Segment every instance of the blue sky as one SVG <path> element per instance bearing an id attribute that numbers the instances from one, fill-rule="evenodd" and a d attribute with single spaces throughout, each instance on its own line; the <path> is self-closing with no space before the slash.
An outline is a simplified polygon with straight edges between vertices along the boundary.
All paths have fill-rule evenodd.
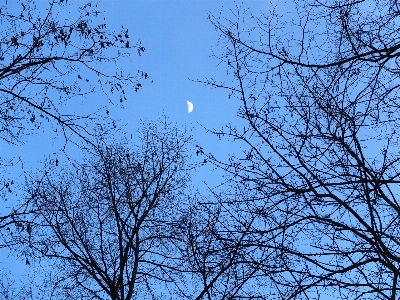
<path id="1" fill-rule="evenodd" d="M 236 115 L 239 103 L 235 98 L 228 99 L 228 93 L 222 90 L 215 90 L 190 80 L 212 78 L 223 81 L 226 77 L 226 66 L 218 65 L 218 60 L 212 57 L 213 51 L 219 52 L 218 43 L 219 34 L 215 31 L 207 16 L 209 11 L 217 16 L 221 10 L 226 16 L 235 5 L 234 1 L 228 0 L 156 0 L 107 0 L 98 1 L 98 9 L 104 12 L 108 29 L 119 31 L 122 25 L 129 30 L 132 44 L 137 40 L 141 41 L 146 50 L 141 56 L 135 55 L 124 61 L 123 70 L 135 72 L 140 69 L 148 73 L 153 82 L 147 81 L 141 91 L 137 93 L 126 88 L 128 101 L 124 104 L 124 108 L 109 106 L 111 117 L 119 120 L 117 126 L 127 125 L 124 129 L 128 134 L 135 133 L 141 120 L 154 120 L 164 113 L 173 122 L 188 129 L 193 129 L 194 138 L 207 152 L 211 152 L 218 157 L 225 156 L 233 151 L 238 151 L 237 146 L 216 137 L 211 134 L 206 134 L 199 124 L 209 128 L 220 128 L 230 122 L 239 124 L 240 120 Z M 2 157 L 16 157 L 20 156 L 24 158 L 24 170 L 40 170 L 44 159 L 57 157 L 63 161 L 59 151 L 64 143 L 59 139 L 54 140 L 52 132 L 44 131 L 27 137 L 25 145 L 17 147 L 0 144 L 0 149 Z M 213 187 L 221 181 L 221 172 L 211 172 L 209 166 L 204 166 L 194 177 L 194 188 L 205 192 L 204 180 Z M 30 267 L 26 267 L 23 260 L 16 260 L 12 257 L 0 260 L 4 270 L 11 269 L 16 280 L 21 276 L 34 273 L 34 262 Z M 81 111 L 94 110 L 105 103 L 101 91 L 67 108 L 78 115 Z M 255 14 L 268 11 L 269 1 L 264 0 L 246 1 L 244 7 L 250 7 L 250 11 Z M 69 145 L 67 151 L 70 156 L 80 156 L 73 145 Z M 194 105 L 194 111 L 188 115 L 185 101 L 191 101 Z M 10 170 L 15 177 L 21 175 L 22 165 Z M 279 10 L 291 9 L 284 6 L 284 0 L 271 0 L 279 3 Z M 101 69 L 113 74 L 113 64 Z M 0 249 L 0 256 L 7 257 L 7 251 Z M 0 203 L 0 210 L 9 205 L 9 203 Z M 14 1 L 8 0 L 8 6 L 16 5 Z M 74 1 L 82 6 L 86 1 Z M 37 0 L 38 3 L 47 3 L 47 1 Z"/>
<path id="2" fill-rule="evenodd" d="M 208 152 L 212 152 L 216 155 L 225 155 L 233 150 L 228 142 L 220 141 L 214 136 L 206 133 L 199 125 L 200 124 L 209 128 L 219 128 L 228 123 L 237 121 L 236 113 L 239 103 L 233 99 L 228 99 L 227 92 L 210 88 L 190 80 L 210 78 L 220 79 L 226 77 L 226 66 L 218 66 L 218 61 L 212 57 L 212 51 L 219 51 L 217 46 L 218 34 L 207 18 L 208 10 L 217 15 L 222 10 L 226 12 L 235 5 L 233 1 L 202 0 L 196 1 L 144 0 L 110 1 L 104 0 L 98 2 L 99 11 L 104 11 L 108 29 L 118 31 L 122 25 L 129 30 L 132 43 L 139 39 L 147 50 L 140 56 L 135 55 L 125 62 L 124 68 L 129 71 L 143 70 L 149 74 L 154 83 L 146 82 L 143 89 L 137 93 L 127 89 L 127 100 L 123 109 L 118 106 L 110 107 L 111 116 L 119 120 L 117 126 L 126 125 L 124 130 L 128 133 L 136 133 L 140 120 L 156 119 L 164 112 L 172 122 L 193 130 L 195 140 Z M 53 133 L 45 131 L 26 137 L 24 145 L 17 147 L 0 144 L 0 151 L 4 157 L 24 157 L 24 171 L 40 170 L 44 159 L 58 157 L 63 160 L 59 153 L 63 142 L 54 138 Z M 4 271 L 12 267 L 12 273 L 16 277 L 32 272 L 33 268 L 26 268 L 24 262 L 10 257 L 1 260 Z M 195 188 L 201 190 L 205 188 L 202 182 L 205 178 L 212 186 L 220 181 L 220 172 L 210 172 L 210 168 L 204 167 L 195 178 Z M 96 93 L 86 103 L 67 108 L 79 112 L 98 107 L 96 100 L 101 104 L 102 93 Z M 253 13 L 267 9 L 267 1 L 245 1 Z M 20 177 L 22 164 L 9 171 L 12 177 Z M 186 105 L 188 100 L 194 104 L 194 111 L 188 115 Z M 8 1 L 7 6 L 12 9 L 21 7 L 15 1 Z M 68 154 L 72 156 L 76 154 L 73 146 L 69 145 Z M 13 202 L 1 203 L 0 209 L 7 207 Z M 8 256 L 4 249 L 0 253 L 4 257 Z M 87 2 L 75 1 L 81 5 Z M 37 1 L 37 3 L 47 3 L 47 1 Z M 113 69 L 103 70 L 112 73 Z"/>
<path id="3" fill-rule="evenodd" d="M 158 118 L 163 112 L 174 122 L 181 126 L 195 129 L 195 139 L 204 146 L 212 148 L 217 139 L 203 130 L 198 124 L 211 128 L 221 128 L 224 124 L 235 121 L 238 102 L 227 97 L 227 92 L 210 88 L 190 80 L 210 78 L 222 79 L 226 77 L 226 66 L 218 66 L 218 60 L 212 57 L 212 51 L 219 51 L 217 44 L 218 34 L 207 18 L 208 10 L 217 15 L 222 9 L 225 13 L 235 6 L 234 1 L 110 1 L 104 0 L 98 2 L 99 11 L 104 11 L 108 29 L 119 31 L 122 25 L 129 30 L 132 44 L 137 40 L 141 41 L 146 50 L 141 56 L 134 55 L 129 59 L 124 60 L 123 68 L 134 73 L 138 70 L 143 70 L 149 74 L 153 82 L 146 81 L 142 90 L 136 93 L 126 88 L 128 101 L 124 103 L 124 108 L 109 106 L 111 118 L 118 119 L 117 126 L 127 125 L 123 129 L 129 133 L 135 132 L 141 120 Z M 35 167 L 39 159 L 53 155 L 63 144 L 61 140 L 51 140 L 52 135 L 45 131 L 26 138 L 25 146 L 16 148 L 0 145 L 1 149 L 12 156 L 20 155 L 25 157 L 24 170 Z M 83 111 L 92 111 L 104 104 L 103 95 L 99 92 L 78 103 L 66 108 L 71 112 L 79 114 Z M 245 1 L 253 12 L 265 10 L 267 1 Z M 99 67 L 106 72 L 113 73 L 115 67 L 111 64 Z M 186 101 L 191 101 L 194 105 L 194 112 L 187 114 Z M 224 144 L 220 142 L 215 150 L 222 150 Z M 87 1 L 77 1 L 82 6 Z M 25 149 L 29 149 L 29 158 Z"/>
<path id="4" fill-rule="evenodd" d="M 120 31 L 121 25 L 129 31 L 131 43 L 140 40 L 146 51 L 139 57 L 135 51 L 130 58 L 122 60 L 119 66 L 127 72 L 135 72 L 142 70 L 148 73 L 152 81 L 146 80 L 143 88 L 137 93 L 126 87 L 128 101 L 124 102 L 124 107 L 107 105 L 112 118 L 118 120 L 117 127 L 122 126 L 127 135 L 135 134 L 141 120 L 156 119 L 164 114 L 174 123 L 193 131 L 194 138 L 207 152 L 211 152 L 217 157 L 225 156 L 234 150 L 230 143 L 206 132 L 202 127 L 219 129 L 230 122 L 237 124 L 241 120 L 235 116 L 240 103 L 233 98 L 228 99 L 228 92 L 220 89 L 213 89 L 191 80 L 210 78 L 223 81 L 226 77 L 226 66 L 220 65 L 218 60 L 212 56 L 213 52 L 217 53 L 222 50 L 218 47 L 218 34 L 207 17 L 209 12 L 217 16 L 222 11 L 225 15 L 229 15 L 229 10 L 235 8 L 236 3 L 232 1 L 203 1 L 166 1 L 162 0 L 114 1 L 103 0 L 98 2 L 98 10 L 104 12 L 108 30 Z M 58 158 L 61 162 L 66 159 L 60 152 L 65 142 L 58 136 L 57 138 L 51 130 L 46 130 L 27 136 L 24 145 L 17 147 L 0 144 L 0 149 L 6 157 L 24 157 L 23 170 L 28 171 L 42 169 L 42 160 Z M 91 112 L 108 103 L 100 90 L 84 99 L 73 99 L 73 104 L 69 103 L 62 109 L 72 113 Z M 210 167 L 204 166 L 196 176 L 195 181 L 196 189 L 205 189 L 202 181 L 206 179 L 211 186 L 219 183 L 221 173 L 210 172 Z M 264 0 L 246 1 L 245 6 L 251 7 L 251 12 L 256 14 L 267 11 L 268 2 Z M 113 74 L 115 69 L 114 63 L 97 67 L 108 74 Z M 67 154 L 73 157 L 81 154 L 72 144 L 67 144 Z M 194 105 L 193 113 L 187 114 L 186 101 L 191 101 Z M 21 165 L 9 171 L 15 176 L 20 176 Z M 7 7 L 18 11 L 21 7 L 14 2 Z M 76 2 L 80 7 L 87 2 L 81 0 Z M 71 7 L 71 14 L 61 17 L 72 17 L 75 10 Z M 11 203 L 1 204 L 0 208 Z"/>

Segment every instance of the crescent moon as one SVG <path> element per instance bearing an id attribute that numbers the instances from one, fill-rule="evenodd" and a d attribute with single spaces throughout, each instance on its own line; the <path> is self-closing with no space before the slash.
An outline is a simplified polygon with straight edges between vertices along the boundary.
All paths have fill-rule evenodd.
<path id="1" fill-rule="evenodd" d="M 187 101 L 187 105 L 188 113 L 191 113 L 192 112 L 194 107 L 192 103 L 189 101 Z"/>

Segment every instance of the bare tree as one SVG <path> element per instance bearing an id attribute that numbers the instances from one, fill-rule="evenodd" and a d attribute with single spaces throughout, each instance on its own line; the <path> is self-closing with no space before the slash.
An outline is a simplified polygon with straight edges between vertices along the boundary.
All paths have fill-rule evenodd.
<path id="1" fill-rule="evenodd" d="M 140 53 L 146 50 L 139 43 L 135 45 L 130 44 L 130 34 L 127 29 L 122 28 L 120 34 L 108 31 L 105 19 L 95 6 L 89 3 L 81 7 L 75 12 L 68 12 L 69 6 L 63 1 L 51 1 L 47 7 L 37 8 L 35 1 L 21 1 L 19 13 L 5 7 L 0 12 L 2 25 L 0 59 L 0 94 L 2 98 L 0 118 L 2 126 L 0 138 L 8 143 L 15 144 L 21 141 L 23 135 L 40 127 L 44 120 L 55 122 L 61 129 L 67 140 L 67 135 L 71 132 L 83 138 L 87 138 L 91 135 L 86 128 L 89 124 L 84 121 L 93 121 L 94 115 L 73 115 L 63 112 L 62 104 L 76 103 L 76 99 L 84 97 L 92 92 L 102 90 L 106 98 L 112 100 L 110 95 L 115 92 L 121 102 L 126 100 L 123 84 L 128 84 L 137 88 L 143 86 L 138 82 L 139 76 L 135 74 L 122 75 L 121 71 L 116 68 L 114 74 L 103 73 L 100 64 L 117 61 L 129 55 L 134 51 Z M 149 77 L 144 72 L 142 78 Z M 75 21 L 68 21 L 72 17 Z"/>
<path id="2" fill-rule="evenodd" d="M 23 143 L 26 136 L 42 129 L 55 132 L 55 136 L 64 138 L 65 142 L 81 140 L 92 143 L 97 138 L 96 134 L 100 132 L 104 134 L 117 125 L 108 117 L 109 112 L 105 104 L 114 103 L 116 99 L 121 105 L 126 99 L 124 87 L 127 83 L 137 91 L 142 87 L 141 81 L 149 77 L 146 72 L 127 74 L 115 66 L 115 73 L 107 73 L 103 71 L 108 63 L 116 63 L 122 59 L 127 59 L 130 54 L 135 53 L 141 54 L 145 49 L 140 43 L 132 44 L 130 40 L 130 34 L 127 29 L 122 28 L 121 32 L 112 32 L 107 29 L 107 23 L 96 5 L 89 3 L 77 9 L 63 1 L 54 0 L 45 4 L 30 0 L 3 5 L 0 10 L 0 140 L 6 145 L 19 145 Z M 24 159 L 13 157 L 7 158 L 3 154 L 0 163 L 4 177 L 0 185 L 0 196 L 4 202 L 9 194 L 14 190 L 13 185 L 16 178 L 7 178 L 5 171 L 7 167 L 13 167 Z M 103 91 L 105 101 L 96 103 L 94 111 L 78 113 L 72 112 L 70 108 L 82 104 L 83 99 L 90 102 L 88 96 L 95 91 Z M 0 228 L 3 228 L 13 221 L 9 218 L 22 210 L 15 210 L 14 213 L 4 214 L 0 218 Z M 104 127 L 103 130 L 94 131 L 97 126 Z"/>
<path id="3" fill-rule="evenodd" d="M 27 183 L 28 198 L 32 198 L 29 207 L 33 215 L 32 219 L 20 219 L 16 224 L 17 229 L 10 240 L 32 264 L 49 259 L 53 260 L 58 279 L 54 283 L 53 293 L 64 299 L 142 299 L 172 296 L 180 294 L 178 282 L 173 278 L 182 276 L 179 267 L 180 261 L 173 242 L 176 238 L 173 229 L 181 213 L 187 208 L 189 175 L 194 166 L 190 161 L 189 147 L 192 139 L 186 132 L 182 132 L 165 121 L 146 123 L 141 131 L 141 145 L 133 148 L 120 143 L 100 144 L 79 168 L 67 170 L 54 167 L 54 163 L 47 167 L 43 178 L 35 176 Z"/>
<path id="4" fill-rule="evenodd" d="M 2 278 L 0 282 L 0 295 L 3 299 L 7 300 L 16 299 L 23 299 L 23 297 L 27 297 L 29 295 L 26 291 L 22 290 L 17 290 L 16 286 L 15 281 L 10 278 L 9 274 L 2 272 L 1 277 Z"/>
<path id="5" fill-rule="evenodd" d="M 398 1 L 332 1 L 294 1 L 286 6 L 281 2 L 271 8 L 269 15 L 254 16 L 248 10 L 237 7 L 229 17 L 210 15 L 210 20 L 221 34 L 220 43 L 226 47 L 215 55 L 227 69 L 231 82 L 202 81 L 211 86 L 226 89 L 242 103 L 237 116 L 241 119 L 221 130 L 209 130 L 216 134 L 230 138 L 244 149 L 242 155 L 234 155 L 226 162 L 206 153 L 207 160 L 229 173 L 232 178 L 224 191 L 214 191 L 217 200 L 209 205 L 227 213 L 215 220 L 221 231 L 224 224 L 231 224 L 231 237 L 240 234 L 245 237 L 237 245 L 251 277 L 247 282 L 249 288 L 243 285 L 241 299 L 399 299 L 400 252 L 399 225 L 400 205 L 398 201 L 399 167 L 399 103 L 398 99 L 400 42 L 398 27 L 400 9 Z M 212 288 L 217 292 L 225 287 L 222 281 Z M 284 17 L 280 8 L 295 8 Z M 212 236 L 225 236 L 217 231 Z"/>
<path id="6" fill-rule="evenodd" d="M 250 232 L 252 223 L 243 221 L 252 218 L 251 212 L 243 204 L 242 199 L 226 193 L 218 194 L 214 191 L 212 195 L 198 199 L 192 203 L 190 210 L 183 214 L 176 230 L 180 232 L 176 236 L 183 237 L 179 247 L 185 272 L 191 275 L 191 293 L 188 299 L 256 299 L 255 295 L 265 295 L 265 289 L 257 281 L 257 276 L 260 268 L 259 261 L 267 262 L 271 255 L 270 251 L 265 251 L 254 244 L 255 232 Z M 253 260 L 249 260 L 250 254 Z M 255 256 L 259 260 L 254 261 Z"/>

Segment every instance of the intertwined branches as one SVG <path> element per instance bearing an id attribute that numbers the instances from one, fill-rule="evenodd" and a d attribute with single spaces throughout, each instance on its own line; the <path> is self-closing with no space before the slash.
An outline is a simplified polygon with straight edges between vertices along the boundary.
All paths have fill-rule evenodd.
<path id="1" fill-rule="evenodd" d="M 216 55 L 227 68 L 232 82 L 204 81 L 209 85 L 230 90 L 243 103 L 237 115 L 248 124 L 243 129 L 232 124 L 222 131 L 213 131 L 217 135 L 230 137 L 244 148 L 243 156 L 232 156 L 229 161 L 221 161 L 208 154 L 208 160 L 231 174 L 232 182 L 227 190 L 231 192 L 213 204 L 222 208 L 231 201 L 235 212 L 229 219 L 240 227 L 247 240 L 238 245 L 247 252 L 244 259 L 255 273 L 250 283 L 257 282 L 266 288 L 252 292 L 248 297 L 287 299 L 323 299 L 327 297 L 353 299 L 396 299 L 398 295 L 398 280 L 400 264 L 398 220 L 400 211 L 396 188 L 399 183 L 398 127 L 399 123 L 398 80 L 399 34 L 396 26 L 400 13 L 397 1 L 357 1 L 346 3 L 294 1 L 289 7 L 297 8 L 283 17 L 278 5 L 260 17 L 250 15 L 249 11 L 238 7 L 231 18 L 209 16 L 212 22 L 221 34 L 220 42 L 226 47 L 221 53 Z M 267 260 L 259 256 L 260 252 L 271 254 Z M 226 217 L 217 222 L 227 224 Z"/>
<path id="2" fill-rule="evenodd" d="M 125 89 L 127 84 L 137 91 L 142 87 L 141 81 L 149 77 L 146 72 L 130 74 L 120 69 L 117 63 L 129 57 L 132 53 L 140 55 L 145 49 L 139 42 L 134 45 L 130 43 L 130 32 L 122 27 L 121 32 L 113 32 L 108 29 L 106 20 L 95 4 L 89 3 L 78 8 L 63 1 L 54 1 L 44 4 L 31 0 L 27 0 L 0 7 L 0 141 L 9 149 L 14 146 L 23 144 L 26 136 L 35 133 L 42 129 L 48 133 L 53 131 L 55 136 L 47 135 L 47 138 L 60 137 L 64 139 L 64 150 L 67 142 L 82 142 L 94 145 L 95 140 L 116 127 L 105 106 L 108 102 L 112 103 L 116 100 L 121 103 L 127 100 Z M 4 148 L 0 160 L 3 175 L 0 184 L 0 197 L 5 200 L 17 178 L 15 174 L 12 179 L 7 178 L 7 168 L 22 162 L 25 158 L 7 157 Z M 15 213 L 0 216 L 0 228 L 13 221 L 9 218 Z M 87 105 L 87 101 L 95 101 L 88 96 L 96 91 L 98 93 L 95 105 Z M 110 73 L 105 71 L 108 63 L 113 63 L 114 72 Z M 98 94 L 103 90 L 102 97 Z"/>
<path id="3" fill-rule="evenodd" d="M 189 173 L 193 166 L 187 153 L 192 138 L 164 121 L 159 124 L 152 121 L 143 127 L 141 133 L 141 145 L 133 148 L 117 143 L 99 145 L 79 168 L 58 170 L 54 166 L 46 168 L 44 179 L 39 183 L 35 175 L 27 184 L 27 194 L 31 196 L 30 207 L 32 219 L 19 219 L 10 240 L 10 245 L 14 245 L 32 261 L 53 259 L 58 269 L 58 281 L 54 283 L 54 290 L 65 298 L 100 299 L 107 297 L 111 299 L 130 299 L 150 297 L 166 290 L 179 292 L 179 282 L 173 278 L 181 276 L 181 263 L 175 245 L 178 240 L 173 229 L 179 216 L 186 206 L 186 190 L 190 179 Z"/>
<path id="4" fill-rule="evenodd" d="M 105 19 L 99 22 L 100 13 L 91 2 L 68 14 L 68 5 L 58 1 L 52 1 L 46 9 L 37 9 L 34 1 L 20 2 L 20 13 L 7 11 L 7 7 L 2 8 L 0 15 L 3 29 L 0 39 L 0 90 L 1 94 L 0 117 L 2 124 L 0 137 L 8 143 L 16 144 L 22 140 L 22 134 L 39 128 L 44 120 L 51 121 L 61 128 L 66 139 L 71 132 L 87 140 L 94 133 L 89 131 L 91 122 L 101 116 L 94 111 L 87 114 L 75 115 L 68 110 L 71 104 L 76 105 L 76 101 L 95 91 L 103 90 L 105 97 L 111 101 L 110 95 L 116 92 L 121 103 L 126 100 L 123 84 L 128 84 L 138 89 L 142 86 L 138 81 L 139 75 L 135 74 L 124 75 L 116 68 L 114 74 L 107 74 L 102 70 L 107 63 L 115 62 L 129 55 L 134 48 L 139 54 L 145 50 L 140 44 L 130 45 L 130 34 L 126 28 L 119 33 L 108 31 Z M 140 77 L 146 78 L 149 76 L 142 71 Z M 70 22 L 71 17 L 76 20 Z"/>

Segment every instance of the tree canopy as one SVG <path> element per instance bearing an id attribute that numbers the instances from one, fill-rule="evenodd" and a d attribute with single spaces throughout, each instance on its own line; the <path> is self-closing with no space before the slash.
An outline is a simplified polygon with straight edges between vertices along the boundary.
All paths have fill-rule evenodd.
<path id="1" fill-rule="evenodd" d="M 215 134 L 229 138 L 244 149 L 241 156 L 235 155 L 226 162 L 206 153 L 208 160 L 231 175 L 231 184 L 213 205 L 229 213 L 230 217 L 218 220 L 219 224 L 233 223 L 228 233 L 243 236 L 237 246 L 242 252 L 241 261 L 245 261 L 250 278 L 244 273 L 248 288 L 242 287 L 240 298 L 271 299 L 398 299 L 399 255 L 398 248 L 399 208 L 398 199 L 399 170 L 398 135 L 399 118 L 398 83 L 400 47 L 398 27 L 399 9 L 397 1 L 351 1 L 344 3 L 333 1 L 290 1 L 292 10 L 289 17 L 283 19 L 278 10 L 280 4 L 258 17 L 239 5 L 228 17 L 210 15 L 210 20 L 221 34 L 220 41 L 223 46 L 216 56 L 228 71 L 228 81 L 201 80 L 208 85 L 229 90 L 230 96 L 242 102 L 238 115 L 247 125 L 243 128 L 233 123 Z"/>
<path id="2" fill-rule="evenodd" d="M 63 299 L 269 299 L 399 299 L 400 256 L 398 187 L 399 179 L 399 103 L 398 99 L 400 43 L 398 26 L 400 7 L 396 0 L 384 1 L 358 0 L 345 2 L 292 0 L 269 6 L 267 11 L 257 14 L 243 4 L 217 15 L 210 13 L 208 17 L 220 35 L 214 56 L 228 74 L 220 80 L 214 76 L 196 81 L 228 92 L 229 99 L 241 103 L 236 118 L 220 130 L 207 130 L 232 142 L 232 149 L 241 149 L 227 159 L 219 157 L 203 145 L 192 146 L 192 137 L 163 120 L 143 124 L 138 147 L 114 142 L 118 135 L 110 136 L 106 130 L 95 136 L 80 123 L 72 125 L 58 113 L 51 101 L 49 111 L 37 98 L 21 89 L 25 70 L 31 70 L 33 78 L 42 78 L 34 71 L 37 65 L 44 72 L 60 73 L 86 85 L 70 64 L 79 61 L 85 68 L 109 47 L 126 47 L 127 32 L 107 35 L 101 31 L 107 27 L 86 27 L 85 14 L 71 27 L 64 27 L 41 18 L 31 30 L 32 39 L 27 58 L 16 52 L 8 72 L 18 80 L 9 105 L 17 101 L 32 109 L 53 114 L 57 125 L 76 134 L 87 143 L 85 160 L 66 167 L 52 161 L 45 165 L 43 173 L 29 174 L 23 204 L 30 217 L 13 214 L 12 229 L 0 231 L 9 246 L 30 263 L 35 260 L 52 261 L 57 278 L 50 289 Z M 226 174 L 218 187 L 210 188 L 208 194 L 190 189 L 191 171 L 200 164 L 212 164 Z M 47 36 L 59 42 L 49 56 L 57 58 L 59 46 L 66 55 L 59 59 L 66 71 L 58 70 L 56 59 L 51 62 L 35 60 L 34 52 L 43 51 Z M 82 95 L 83 85 L 69 85 L 65 91 L 53 79 L 37 83 L 65 95 Z M 119 76 L 107 76 L 95 71 L 99 84 L 109 83 L 111 88 L 123 92 Z M 74 34 L 88 40 L 86 46 L 70 53 L 66 50 Z M 10 35 L 6 54 L 24 43 L 19 29 Z M 37 118 L 23 110 L 25 123 L 35 127 Z M 91 5 L 80 9 L 92 16 L 97 14 Z M 20 131 L 4 134 L 8 141 Z M 27 13 L 21 20 L 32 18 Z M 145 49 L 137 45 L 139 54 Z M 33 106 L 24 100 L 35 101 Z M 46 95 L 46 87 L 39 95 Z"/>
<path id="3" fill-rule="evenodd" d="M 19 5 L 3 5 L 0 10 L 1 29 L 0 34 L 0 142 L 5 145 L 14 146 L 23 144 L 27 135 L 36 134 L 41 130 L 54 132 L 54 137 L 64 139 L 64 150 L 67 142 L 80 143 L 95 143 L 96 139 L 116 128 L 115 120 L 110 117 L 107 105 L 122 104 L 127 100 L 125 90 L 127 85 L 138 91 L 142 86 L 143 80 L 150 78 L 147 73 L 138 69 L 132 74 L 127 74 L 116 65 L 112 74 L 105 68 L 107 63 L 117 63 L 133 54 L 141 54 L 145 49 L 140 42 L 132 43 L 129 31 L 122 27 L 121 32 L 113 32 L 107 29 L 107 22 L 102 13 L 97 9 L 97 5 L 91 3 L 78 7 L 63 1 L 52 0 L 44 8 L 38 9 L 36 0 L 18 1 Z M 6 201 L 6 195 L 13 192 L 11 187 L 15 182 L 15 178 L 8 178 L 4 175 L 0 184 L 1 201 Z M 3 154 L 0 160 L 1 173 L 6 175 L 6 167 L 12 167 L 25 159 L 21 157 L 7 157 Z M 89 95 L 103 92 L 103 101 L 99 96 L 91 112 L 84 108 L 83 102 L 96 101 Z M 0 228 L 6 226 L 10 221 L 10 214 L 0 216 Z M 71 109 L 79 106 L 83 107 L 79 112 Z"/>
<path id="4" fill-rule="evenodd" d="M 78 163 L 72 169 L 56 166 L 53 161 L 46 167 L 43 174 L 32 174 L 26 186 L 26 195 L 30 199 L 28 208 L 32 217 L 28 220 L 19 219 L 9 244 L 18 246 L 19 251 L 30 260 L 52 259 L 57 270 L 58 283 L 53 286 L 54 292 L 64 299 L 102 299 L 107 296 L 111 299 L 126 299 L 145 298 L 158 293 L 154 285 L 175 290 L 178 284 L 173 281 L 180 269 L 175 244 L 179 241 L 173 228 L 179 225 L 179 216 L 188 208 L 190 172 L 196 166 L 192 163 L 188 152 L 192 137 L 164 120 L 159 120 L 143 124 L 139 133 L 140 145 L 130 146 L 115 140 L 100 144 L 91 150 L 84 162 Z"/>

